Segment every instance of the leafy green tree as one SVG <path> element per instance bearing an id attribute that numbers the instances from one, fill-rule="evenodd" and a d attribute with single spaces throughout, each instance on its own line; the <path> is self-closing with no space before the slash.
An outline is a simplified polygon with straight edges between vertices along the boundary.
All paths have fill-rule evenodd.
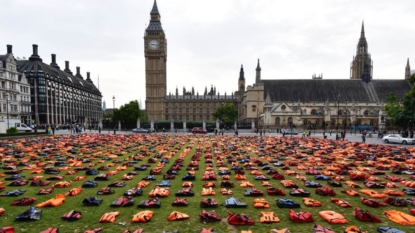
<path id="1" fill-rule="evenodd" d="M 237 115 L 238 113 L 236 108 L 233 104 L 229 103 L 227 103 L 223 105 L 218 107 L 213 114 L 214 117 L 225 123 L 234 123 L 237 119 Z"/>
<path id="2" fill-rule="evenodd" d="M 133 100 L 135 101 L 131 101 L 127 104 L 120 106 L 120 108 L 114 110 L 114 121 L 116 122 L 121 121 L 123 126 L 131 128 L 136 126 L 137 118 L 140 118 L 141 123 L 142 122 L 146 122 L 147 120 L 147 116 L 145 112 L 139 109 L 139 105 L 137 100 Z"/>
<path id="3" fill-rule="evenodd" d="M 415 112 L 415 86 L 412 86 L 411 90 L 406 93 L 401 101 L 398 100 L 395 93 L 390 93 L 387 99 L 388 103 L 385 106 L 385 111 L 390 119 L 392 124 L 404 128 L 410 127 L 414 124 Z M 408 82 L 415 84 L 415 75 L 412 75 Z"/>

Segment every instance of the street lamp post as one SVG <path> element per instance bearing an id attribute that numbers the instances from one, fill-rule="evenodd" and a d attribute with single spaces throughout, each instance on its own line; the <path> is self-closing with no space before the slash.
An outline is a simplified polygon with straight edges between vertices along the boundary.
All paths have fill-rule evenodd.
<path id="1" fill-rule="evenodd" d="M 8 95 L 7 94 L 5 95 L 6 101 L 6 112 L 7 116 L 6 114 L 7 120 L 7 129 L 9 129 L 9 118 L 8 103 Z"/>
<path id="2" fill-rule="evenodd" d="M 336 131 L 336 140 L 339 140 L 338 136 L 339 124 L 339 112 L 340 114 L 339 110 L 340 94 L 340 92 L 337 97 L 337 105 L 338 109 L 337 114 Z"/>
<path id="3" fill-rule="evenodd" d="M 114 95 L 112 99 L 113 101 L 113 122 L 114 130 L 114 134 L 116 134 L 115 118 L 115 97 Z"/>

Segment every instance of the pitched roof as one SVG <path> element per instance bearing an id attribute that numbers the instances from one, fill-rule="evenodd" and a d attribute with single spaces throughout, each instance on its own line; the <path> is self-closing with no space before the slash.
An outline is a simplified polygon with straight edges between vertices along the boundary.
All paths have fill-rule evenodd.
<path id="1" fill-rule="evenodd" d="M 94 84 L 58 69 L 50 65 L 44 63 L 40 60 L 36 60 L 32 61 L 28 60 L 18 60 L 17 63 L 19 72 L 25 72 L 26 77 L 30 77 L 30 74 L 37 76 L 42 73 L 47 79 L 50 75 L 50 79 L 54 79 L 56 78 L 58 82 L 63 83 L 69 86 L 73 86 L 79 89 L 84 89 L 85 91 L 93 93 L 99 96 L 102 96 L 99 90 L 95 86 Z"/>
<path id="2" fill-rule="evenodd" d="M 265 94 L 269 93 L 272 102 L 280 102 L 282 101 L 295 102 L 299 101 L 304 102 L 313 102 L 336 101 L 339 93 L 340 95 L 341 101 L 374 102 L 386 102 L 386 98 L 391 92 L 395 93 L 398 99 L 402 99 L 405 93 L 410 90 L 411 86 L 406 80 L 371 80 L 368 84 L 360 80 L 346 79 L 310 79 L 312 80 L 297 79 L 283 80 L 261 80 L 264 84 L 264 100 L 267 96 Z"/>

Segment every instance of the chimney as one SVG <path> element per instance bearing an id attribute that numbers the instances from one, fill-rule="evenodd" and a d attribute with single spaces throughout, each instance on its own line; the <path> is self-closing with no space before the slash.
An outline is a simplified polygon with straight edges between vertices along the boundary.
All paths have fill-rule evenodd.
<path id="1" fill-rule="evenodd" d="M 39 57 L 38 52 L 38 45 L 34 44 L 32 45 L 33 51 L 33 53 L 29 59 L 29 61 L 41 61 L 43 60 Z"/>
<path id="2" fill-rule="evenodd" d="M 69 68 L 69 61 L 65 61 L 65 68 L 64 72 L 68 73 L 72 75 L 72 73 L 70 69 Z"/>
<path id="3" fill-rule="evenodd" d="M 75 76 L 79 78 L 83 79 L 82 75 L 80 73 L 80 68 L 78 65 L 76 68 L 77 72 Z"/>
<path id="4" fill-rule="evenodd" d="M 92 83 L 93 83 L 93 82 L 90 77 L 90 72 L 87 72 L 87 77 L 86 81 Z"/>
<path id="5" fill-rule="evenodd" d="M 12 45 L 7 45 L 7 54 L 12 54 Z"/>
<path id="6" fill-rule="evenodd" d="M 56 55 L 55 54 L 51 54 L 51 59 L 52 61 L 50 65 L 53 67 L 58 68 L 56 69 L 60 69 L 60 68 L 56 62 Z"/>
<path id="7" fill-rule="evenodd" d="M 39 56 L 38 55 L 38 45 L 34 44 L 32 45 L 33 49 L 33 55 Z"/>

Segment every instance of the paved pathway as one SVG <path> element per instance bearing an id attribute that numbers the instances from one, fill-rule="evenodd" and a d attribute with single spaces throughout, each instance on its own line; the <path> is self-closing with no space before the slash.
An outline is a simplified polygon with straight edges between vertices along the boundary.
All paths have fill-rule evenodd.
<path id="1" fill-rule="evenodd" d="M 373 144 L 386 144 L 379 138 L 377 138 L 377 134 L 373 134 L 372 137 L 366 137 L 366 143 Z M 362 142 L 361 134 L 357 134 L 351 133 L 353 134 L 346 134 L 346 140 L 353 142 Z M 250 130 L 239 130 L 239 136 L 260 136 L 260 133 L 255 133 Z M 54 132 L 56 135 L 60 135 L 71 134 L 70 130 L 58 130 Z M 266 133 L 263 137 L 273 136 L 282 137 L 282 134 L 278 133 Z M 312 131 L 311 137 L 323 138 L 323 133 L 313 133 Z M 334 132 L 330 137 L 330 133 L 326 133 L 327 139 L 336 140 Z M 116 134 L 132 134 L 131 130 L 127 131 L 116 131 Z M 102 130 L 101 133 L 104 134 L 113 134 L 114 132 L 113 130 L 109 131 L 110 130 Z M 224 135 L 229 136 L 235 136 L 234 131 L 229 131 L 224 133 Z M 87 130 L 81 133 L 98 133 L 98 131 L 92 130 Z M 303 135 L 299 134 L 300 135 L 293 135 L 292 137 L 301 137 Z M 189 134 L 191 133 L 180 132 L 177 134 Z M 415 145 L 406 145 L 406 147 L 412 147 Z M 175 134 L 168 132 L 164 134 Z M 292 135 L 287 135 L 284 137 L 290 137 Z M 213 135 L 213 133 L 209 133 L 208 135 Z M 391 145 L 397 145 L 399 144 L 388 144 Z"/>

